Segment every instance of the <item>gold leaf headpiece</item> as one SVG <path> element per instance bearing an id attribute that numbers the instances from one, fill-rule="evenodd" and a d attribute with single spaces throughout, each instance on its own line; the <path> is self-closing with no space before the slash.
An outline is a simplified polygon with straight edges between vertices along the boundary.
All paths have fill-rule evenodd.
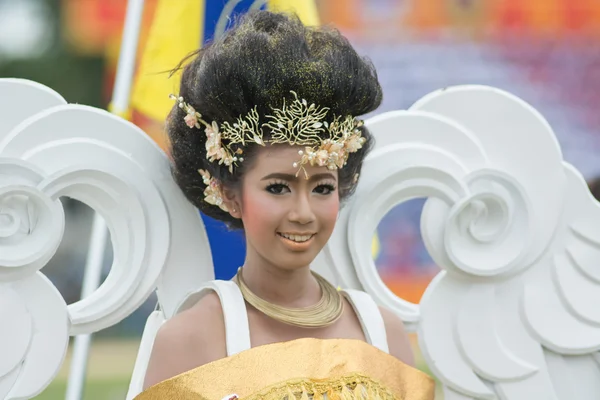
<path id="1" fill-rule="evenodd" d="M 299 99 L 295 92 L 291 91 L 295 99 L 288 105 L 284 102 L 282 108 L 272 108 L 274 113 L 265 116 L 267 122 L 261 124 L 256 106 L 245 116 L 239 116 L 235 123 L 223 122 L 220 126 L 214 121 L 210 124 L 202 119 L 202 115 L 198 112 L 181 97 L 171 96 L 186 113 L 184 120 L 189 127 L 200 129 L 202 124 L 207 135 L 206 148 L 208 160 L 228 166 L 231 173 L 237 163 L 243 161 L 243 147 L 252 142 L 265 147 L 266 143 L 279 144 L 286 144 L 302 146 L 304 150 L 299 150 L 300 159 L 292 165 L 304 171 L 304 165 L 325 166 L 331 170 L 342 168 L 345 164 L 350 153 L 358 151 L 365 142 L 360 130 L 363 122 L 351 116 L 342 117 L 337 116 L 330 120 L 325 120 L 330 109 L 310 104 L 304 99 Z M 263 126 L 271 130 L 271 139 L 267 141 L 263 140 Z M 320 137 L 323 133 L 327 134 L 325 138 Z"/>
<path id="2" fill-rule="evenodd" d="M 351 116 L 342 117 L 336 116 L 331 120 L 325 120 L 330 109 L 310 104 L 304 99 L 299 99 L 295 92 L 291 90 L 294 100 L 287 106 L 284 99 L 282 108 L 272 108 L 274 113 L 265 116 L 267 122 L 261 124 L 256 106 L 245 116 L 239 116 L 235 123 L 224 122 L 219 126 L 215 120 L 209 124 L 198 112 L 181 97 L 170 95 L 186 113 L 184 120 L 189 127 L 200 129 L 203 125 L 207 138 L 206 143 L 207 159 L 211 162 L 218 161 L 219 165 L 227 165 L 231 174 L 237 162 L 243 162 L 243 147 L 252 142 L 265 147 L 266 143 L 298 145 L 304 148 L 298 151 L 300 159 L 293 163 L 293 167 L 304 171 L 306 177 L 305 165 L 324 166 L 332 170 L 341 168 L 345 165 L 349 155 L 359 150 L 365 142 L 360 130 L 363 122 Z M 220 183 L 205 170 L 198 170 L 206 187 L 204 194 L 206 202 L 219 207 L 224 211 L 228 211 L 223 199 Z M 271 130 L 271 139 L 267 141 L 263 140 L 263 126 Z M 320 137 L 325 132 L 325 138 Z"/>

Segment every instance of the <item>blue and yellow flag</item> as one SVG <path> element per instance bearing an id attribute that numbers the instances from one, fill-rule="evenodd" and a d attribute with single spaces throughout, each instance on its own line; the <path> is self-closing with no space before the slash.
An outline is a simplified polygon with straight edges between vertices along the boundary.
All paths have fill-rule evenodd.
<path id="1" fill-rule="evenodd" d="M 152 119 L 159 121 L 164 120 L 173 104 L 167 95 L 178 92 L 179 76 L 175 75 L 169 79 L 169 74 L 164 72 L 174 68 L 185 56 L 201 47 L 203 43 L 221 34 L 228 26 L 233 17 L 251 10 L 267 8 L 271 10 L 296 13 L 306 25 L 319 25 L 318 13 L 314 0 L 158 0 L 153 20 L 141 59 L 132 93 L 131 105 L 135 110 Z"/>

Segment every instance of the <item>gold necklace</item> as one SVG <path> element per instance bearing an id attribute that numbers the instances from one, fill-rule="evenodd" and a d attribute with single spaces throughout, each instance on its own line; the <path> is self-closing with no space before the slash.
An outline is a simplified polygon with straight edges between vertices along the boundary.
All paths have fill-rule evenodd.
<path id="1" fill-rule="evenodd" d="M 237 273 L 235 279 L 245 300 L 251 305 L 258 310 L 269 317 L 286 324 L 306 328 L 316 328 L 328 326 L 336 322 L 341 316 L 343 312 L 343 303 L 342 296 L 335 287 L 324 278 L 315 272 L 311 271 L 318 283 L 322 293 L 321 299 L 315 304 L 311 306 L 302 308 L 293 308 L 283 307 L 269 302 L 255 295 L 246 285 L 243 279 L 240 267 Z"/>

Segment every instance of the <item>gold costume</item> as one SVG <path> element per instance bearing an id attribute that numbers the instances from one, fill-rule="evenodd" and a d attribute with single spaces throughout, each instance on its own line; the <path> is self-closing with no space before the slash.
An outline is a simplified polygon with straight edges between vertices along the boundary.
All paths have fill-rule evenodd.
<path id="1" fill-rule="evenodd" d="M 196 368 L 157 384 L 137 396 L 136 400 L 192 399 L 221 400 L 236 396 L 242 400 L 290 400 L 294 399 L 337 400 L 371 399 L 384 400 L 434 400 L 435 387 L 433 379 L 424 373 L 403 363 L 394 357 L 365 342 L 347 339 L 317 339 L 307 338 L 255 347 Z"/>

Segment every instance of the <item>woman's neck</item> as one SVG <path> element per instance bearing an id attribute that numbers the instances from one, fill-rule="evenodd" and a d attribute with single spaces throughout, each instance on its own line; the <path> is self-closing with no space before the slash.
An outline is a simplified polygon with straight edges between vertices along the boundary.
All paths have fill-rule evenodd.
<path id="1" fill-rule="evenodd" d="M 318 284 L 316 280 L 310 272 L 309 266 L 293 270 L 286 270 L 273 265 L 266 261 L 262 262 L 251 259 L 254 257 L 247 257 L 241 272 L 244 281 L 248 288 L 257 296 L 265 300 L 274 304 L 286 307 L 297 308 L 307 307 L 316 304 L 320 299 L 322 295 Z"/>

